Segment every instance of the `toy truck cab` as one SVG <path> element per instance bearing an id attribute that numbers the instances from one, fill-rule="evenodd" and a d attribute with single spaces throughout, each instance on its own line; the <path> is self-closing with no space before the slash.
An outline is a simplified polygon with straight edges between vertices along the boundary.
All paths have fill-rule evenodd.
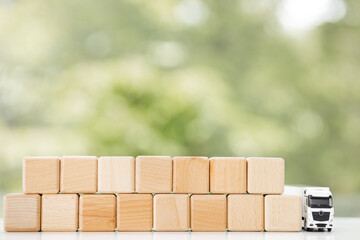
<path id="1" fill-rule="evenodd" d="M 334 211 L 332 194 L 328 188 L 310 187 L 306 187 L 308 188 L 303 188 L 303 228 L 308 231 L 311 231 L 315 229 L 322 231 L 325 229 L 331 231 L 333 227 Z"/>

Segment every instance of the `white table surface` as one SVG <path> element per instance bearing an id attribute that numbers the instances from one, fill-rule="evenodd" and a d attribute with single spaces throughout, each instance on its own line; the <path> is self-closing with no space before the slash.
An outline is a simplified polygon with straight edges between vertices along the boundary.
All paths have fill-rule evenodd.
<path id="1" fill-rule="evenodd" d="M 287 232 L 64 232 L 66 233 L 58 232 L 4 232 L 2 218 L 0 221 L 0 240 L 7 240 L 23 239 L 32 240 L 61 240 L 65 239 L 74 240 L 90 240 L 94 239 L 109 240 L 168 240 L 175 239 L 198 240 L 204 239 L 215 240 L 237 240 L 241 239 L 248 240 L 286 240 L 290 239 L 303 240 L 328 240 L 339 239 L 343 240 L 356 239 L 360 240 L 360 218 L 335 218 L 334 223 L 334 228 L 332 232 Z"/>

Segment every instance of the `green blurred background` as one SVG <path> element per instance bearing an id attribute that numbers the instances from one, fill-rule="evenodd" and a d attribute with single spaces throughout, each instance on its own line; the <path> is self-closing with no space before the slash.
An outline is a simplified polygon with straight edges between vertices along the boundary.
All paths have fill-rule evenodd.
<path id="1" fill-rule="evenodd" d="M 259 1 L 207 0 L 167 0 L 151 1 L 129 0 L 82 1 L 76 0 L 20 1 L 0 0 L 0 195 L 10 192 L 21 192 L 21 173 L 22 157 L 29 155 L 153 155 L 258 156 L 283 157 L 286 161 L 286 184 L 300 184 L 331 187 L 334 194 L 336 216 L 360 216 L 360 138 L 360 1 L 356 0 L 263 0 Z"/>

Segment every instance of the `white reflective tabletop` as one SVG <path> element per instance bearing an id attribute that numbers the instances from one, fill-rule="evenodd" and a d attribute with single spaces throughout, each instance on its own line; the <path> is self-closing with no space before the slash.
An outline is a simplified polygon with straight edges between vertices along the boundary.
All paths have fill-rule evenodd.
<path id="1" fill-rule="evenodd" d="M 94 239 L 109 240 L 169 240 L 174 239 L 197 240 L 207 239 L 212 240 L 237 240 L 241 239 L 248 240 L 286 240 L 290 239 L 303 240 L 327 240 L 340 239 L 344 240 L 355 239 L 360 239 L 360 218 L 335 218 L 334 226 L 335 226 L 332 232 L 305 232 L 305 231 L 293 233 L 281 232 L 64 232 L 66 233 L 58 232 L 4 232 L 3 227 L 3 221 L 0 219 L 0 240 L 15 240 L 19 239 L 36 240 L 90 240 Z"/>

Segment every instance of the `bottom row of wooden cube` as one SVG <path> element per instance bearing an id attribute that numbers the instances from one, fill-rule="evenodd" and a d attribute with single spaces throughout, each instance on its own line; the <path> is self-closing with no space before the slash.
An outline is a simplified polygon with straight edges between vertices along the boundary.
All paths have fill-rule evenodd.
<path id="1" fill-rule="evenodd" d="M 262 231 L 301 231 L 301 199 L 297 196 L 275 195 L 260 195 L 242 194 L 218 195 L 158 194 L 154 196 L 150 194 L 134 194 L 120 194 L 116 195 L 104 194 L 88 194 L 80 195 L 74 194 L 7 194 L 4 199 L 4 227 L 6 231 L 108 231 L 149 231 L 153 230 L 158 231 L 216 231 Z"/>

